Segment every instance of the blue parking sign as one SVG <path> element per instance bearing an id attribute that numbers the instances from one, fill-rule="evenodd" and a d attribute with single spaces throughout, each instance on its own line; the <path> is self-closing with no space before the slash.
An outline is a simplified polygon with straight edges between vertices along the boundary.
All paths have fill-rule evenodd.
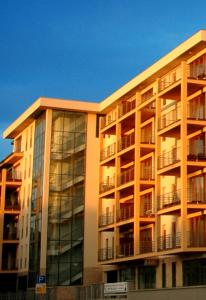
<path id="1" fill-rule="evenodd" d="M 38 276 L 37 277 L 37 282 L 36 283 L 40 284 L 43 283 L 41 284 L 46 283 L 46 276 L 44 275 L 40 275 Z"/>

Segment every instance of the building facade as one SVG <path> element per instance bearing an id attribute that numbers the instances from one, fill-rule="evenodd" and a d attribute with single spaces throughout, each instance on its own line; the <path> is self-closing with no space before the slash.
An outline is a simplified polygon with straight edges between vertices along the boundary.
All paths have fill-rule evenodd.
<path id="1" fill-rule="evenodd" d="M 112 95 L 101 104 L 102 112 L 106 114 L 101 118 L 100 139 L 101 154 L 100 159 L 99 231 L 99 262 L 109 265 L 107 272 L 107 281 L 111 282 L 128 280 L 134 283 L 135 289 L 160 288 L 206 284 L 206 190 L 205 186 L 206 148 L 205 130 L 206 118 L 206 31 L 200 31 L 135 78 Z"/>
<path id="2" fill-rule="evenodd" d="M 5 136 L 13 139 L 14 151 L 2 164 L 2 219 L 4 215 L 4 231 L 12 224 L 18 231 L 18 235 L 12 245 L 6 246 L 4 239 L 2 237 L 2 259 L 5 259 L 6 247 L 14 248 L 13 261 L 18 279 L 17 285 L 19 289 L 23 289 L 35 287 L 37 275 L 46 275 L 48 286 L 62 286 L 87 284 L 100 281 L 100 273 L 97 264 L 97 217 L 98 179 L 99 146 L 97 130 L 98 112 L 98 104 L 40 98 L 6 130 Z M 4 211 L 7 207 L 4 204 L 7 199 L 7 192 L 4 187 L 10 184 L 5 179 L 5 172 L 3 168 L 8 165 L 13 173 L 17 171 L 15 165 L 10 166 L 10 161 L 14 164 L 14 157 L 17 161 L 21 174 L 14 186 L 10 187 L 11 201 L 14 193 L 22 208 L 11 212 Z M 84 250 L 89 248 L 92 243 L 93 246 L 89 252 Z M 18 220 L 15 224 L 13 219 Z"/>
<path id="3" fill-rule="evenodd" d="M 201 30 L 100 103 L 93 103 L 40 98 L 5 131 L 4 137 L 13 139 L 14 153 L 1 162 L 1 226 L 0 235 L 1 273 L 7 247 L 16 253 L 16 269 L 14 273 L 18 276 L 18 286 L 23 288 L 35 286 L 36 274 L 46 274 L 48 286 L 86 285 L 99 282 L 130 281 L 135 289 L 178 287 L 206 284 L 206 123 L 206 31 Z M 4 240 L 3 229 L 18 227 L 18 238 L 8 242 Z M 7 183 L 5 174 L 11 170 L 21 170 L 21 180 L 14 179 L 15 184 Z M 6 211 L 7 188 L 11 199 L 18 199 L 18 210 Z"/>

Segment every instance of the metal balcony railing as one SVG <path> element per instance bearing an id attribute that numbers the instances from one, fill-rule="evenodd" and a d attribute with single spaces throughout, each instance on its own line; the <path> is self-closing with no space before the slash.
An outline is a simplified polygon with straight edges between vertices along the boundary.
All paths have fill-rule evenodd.
<path id="1" fill-rule="evenodd" d="M 98 260 L 100 261 L 104 261 L 114 259 L 114 249 L 111 247 L 107 247 L 109 248 L 102 248 L 98 250 Z"/>
<path id="2" fill-rule="evenodd" d="M 158 91 L 160 92 L 162 91 L 176 82 L 180 79 L 181 79 L 181 67 L 179 66 L 169 72 L 160 79 L 159 84 Z"/>
<path id="3" fill-rule="evenodd" d="M 131 168 L 125 171 L 118 175 L 117 180 L 117 185 L 119 186 L 134 180 L 134 167 Z"/>
<path id="4" fill-rule="evenodd" d="M 115 154 L 116 147 L 116 143 L 114 143 L 106 147 L 101 151 L 100 158 L 101 161 L 110 157 Z"/>
<path id="5" fill-rule="evenodd" d="M 122 221 L 127 220 L 134 217 L 134 205 L 132 204 L 121 208 L 119 208 L 121 209 L 117 211 L 117 221 Z"/>
<path id="6" fill-rule="evenodd" d="M 158 209 L 162 209 L 180 204 L 180 190 L 177 190 L 175 191 L 163 194 L 158 197 Z"/>
<path id="7" fill-rule="evenodd" d="M 188 67 L 188 77 L 199 80 L 206 80 L 206 64 L 204 63 L 196 63 L 195 66 L 193 61 Z"/>
<path id="8" fill-rule="evenodd" d="M 155 179 L 154 168 L 151 166 L 146 166 L 142 165 L 141 167 L 140 174 L 140 180 L 153 180 Z"/>
<path id="9" fill-rule="evenodd" d="M 181 233 L 179 232 L 175 234 L 171 234 L 163 236 L 159 236 L 158 239 L 158 251 L 168 250 L 172 249 L 176 249 L 181 247 Z"/>
<path id="10" fill-rule="evenodd" d="M 18 238 L 18 233 L 16 228 L 13 229 L 5 228 L 3 234 L 4 241 L 5 240 L 17 240 Z"/>
<path id="11" fill-rule="evenodd" d="M 188 203 L 197 204 L 206 204 L 206 188 L 204 186 L 200 188 L 196 186 L 192 187 L 194 188 L 190 187 L 188 188 L 187 201 Z"/>
<path id="12" fill-rule="evenodd" d="M 132 242 L 128 242 L 124 243 L 121 243 L 117 248 L 117 257 L 126 257 L 134 255 L 134 243 Z"/>
<path id="13" fill-rule="evenodd" d="M 152 98 L 154 95 L 153 88 L 149 90 L 141 95 L 141 104 Z"/>
<path id="14" fill-rule="evenodd" d="M 119 141 L 118 144 L 118 151 L 121 151 L 133 145 L 134 145 L 135 141 L 135 134 L 133 131 L 131 134 L 123 136 Z"/>
<path id="15" fill-rule="evenodd" d="M 134 99 L 130 100 L 132 101 L 124 101 L 119 105 L 118 110 L 118 116 L 121 117 L 134 109 L 135 109 L 136 104 L 136 100 Z"/>
<path id="16" fill-rule="evenodd" d="M 188 247 L 206 247 L 206 233 L 204 232 L 195 232 L 197 231 L 193 232 L 189 231 L 187 234 L 188 238 L 187 243 Z"/>
<path id="17" fill-rule="evenodd" d="M 139 249 L 139 253 L 141 254 L 146 253 L 150 253 L 155 251 L 155 243 L 154 241 L 140 240 Z"/>
<path id="18" fill-rule="evenodd" d="M 177 148 L 173 148 L 172 150 L 162 154 L 163 155 L 159 156 L 158 161 L 158 168 L 160 169 L 176 163 L 180 161 L 180 149 L 179 147 Z"/>
<path id="19" fill-rule="evenodd" d="M 5 210 L 12 210 L 16 211 L 20 210 L 20 203 L 19 205 L 17 198 L 15 202 L 11 201 L 11 199 L 6 199 L 5 202 Z"/>
<path id="20" fill-rule="evenodd" d="M 141 141 L 139 142 L 146 144 L 155 144 L 155 133 L 153 132 L 151 132 L 146 134 L 142 133 L 141 134 Z"/>
<path id="21" fill-rule="evenodd" d="M 107 126 L 111 124 L 116 121 L 116 114 L 114 113 L 110 113 L 112 114 L 109 114 L 103 117 L 101 117 L 101 129 L 102 129 Z"/>
<path id="22" fill-rule="evenodd" d="M 206 160 L 206 147 L 202 146 L 199 146 L 198 143 L 197 143 L 193 142 L 195 143 L 190 143 L 189 146 L 187 159 L 190 161 L 202 161 Z M 201 142 L 204 143 L 204 141 Z"/>
<path id="23" fill-rule="evenodd" d="M 12 270 L 17 270 L 17 265 L 16 258 L 9 259 L 5 258 L 3 258 L 2 261 L 2 270 L 9 270 L 7 271 Z"/>
<path id="24" fill-rule="evenodd" d="M 104 214 L 99 216 L 99 226 L 101 227 L 113 224 L 114 222 L 114 215 L 111 213 L 107 214 Z"/>
<path id="25" fill-rule="evenodd" d="M 141 208 L 140 217 L 145 217 L 143 218 L 147 217 L 145 218 L 152 217 L 154 215 L 154 211 L 152 207 L 152 202 L 150 207 L 152 208 L 145 209 Z"/>
<path id="26" fill-rule="evenodd" d="M 161 130 L 176 122 L 181 119 L 180 110 L 180 106 L 178 106 L 176 107 L 160 117 L 158 121 L 158 130 Z"/>
<path id="27" fill-rule="evenodd" d="M 108 191 L 114 188 L 115 186 L 115 179 L 114 177 L 110 177 L 110 178 L 106 180 L 101 183 L 100 182 L 100 186 L 99 188 L 101 193 L 107 192 Z"/>
<path id="28" fill-rule="evenodd" d="M 11 169 L 7 171 L 6 178 L 7 181 L 21 181 L 22 177 L 22 173 L 19 171 L 12 169 Z"/>

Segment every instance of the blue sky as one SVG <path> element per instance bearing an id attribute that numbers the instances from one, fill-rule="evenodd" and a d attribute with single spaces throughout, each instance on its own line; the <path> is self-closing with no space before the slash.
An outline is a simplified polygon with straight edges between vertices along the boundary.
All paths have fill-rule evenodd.
<path id="1" fill-rule="evenodd" d="M 196 1 L 175 0 L 171 2 L 161 1 L 115 0 L 35 0 L 31 1 L 25 0 L 8 0 L 0 2 L 0 135 L 6 127 L 26 109 L 34 100 L 40 96 L 96 101 L 100 101 L 135 76 L 200 29 L 206 29 L 206 1 Z M 0 161 L 11 150 L 10 145 L 11 141 L 3 141 L 0 136 Z"/>

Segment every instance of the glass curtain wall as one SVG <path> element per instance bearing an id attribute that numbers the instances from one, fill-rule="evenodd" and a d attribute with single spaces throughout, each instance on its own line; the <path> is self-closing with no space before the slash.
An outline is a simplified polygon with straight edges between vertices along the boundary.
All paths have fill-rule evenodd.
<path id="1" fill-rule="evenodd" d="M 29 261 L 29 282 L 28 280 L 29 287 L 35 286 L 37 273 L 39 275 L 40 254 L 41 244 L 41 231 L 42 209 L 42 203 L 43 181 L 43 176 L 44 156 L 45 134 L 45 113 L 43 113 L 37 120 L 35 125 L 34 154 L 33 164 L 32 185 L 31 212 L 30 233 L 30 238 Z"/>
<path id="2" fill-rule="evenodd" d="M 53 111 L 52 122 L 51 150 L 50 169 L 49 195 L 48 212 L 48 230 L 47 253 L 47 284 L 51 286 L 60 285 L 73 285 L 82 284 L 83 280 L 83 254 L 84 196 L 85 163 L 86 131 L 86 114 L 74 112 Z"/>

